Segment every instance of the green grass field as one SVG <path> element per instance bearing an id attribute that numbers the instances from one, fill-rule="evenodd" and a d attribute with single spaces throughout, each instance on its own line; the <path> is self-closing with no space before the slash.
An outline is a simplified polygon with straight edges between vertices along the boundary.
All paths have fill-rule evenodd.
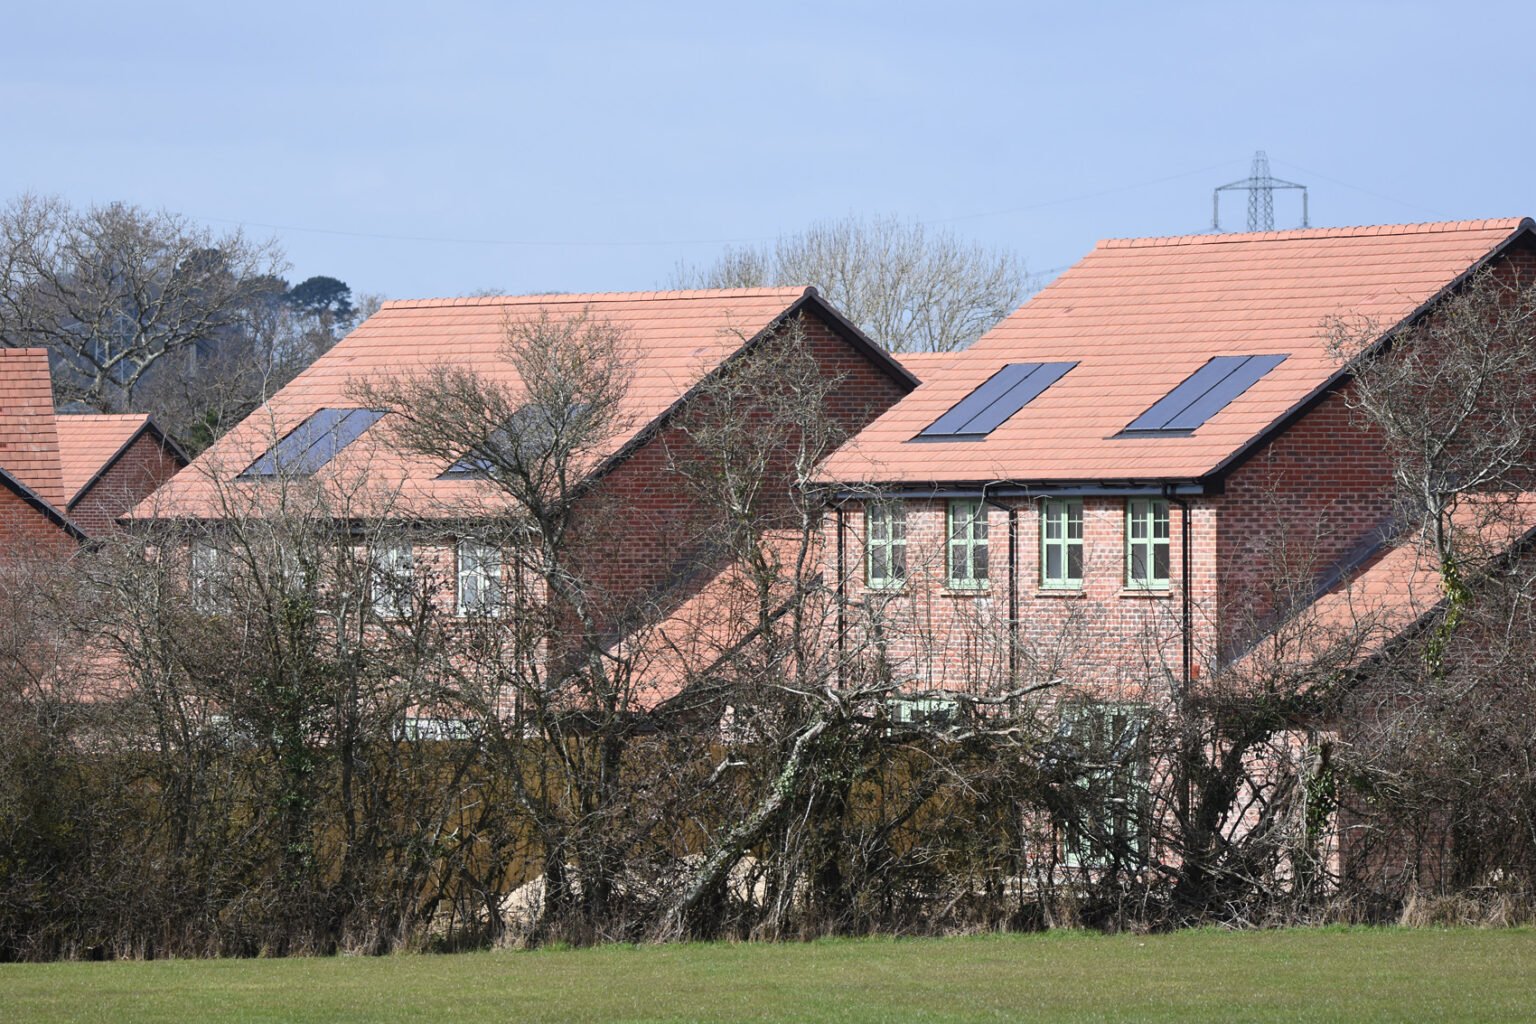
<path id="1" fill-rule="evenodd" d="M 9 1022 L 90 1022 L 682 1021 L 1523 1021 L 1536 1019 L 1536 931 L 1295 930 L 1236 933 L 1205 931 L 1153 936 L 1042 935 L 744 945 L 689 945 L 373 958 L 0 965 L 0 1019 Z"/>

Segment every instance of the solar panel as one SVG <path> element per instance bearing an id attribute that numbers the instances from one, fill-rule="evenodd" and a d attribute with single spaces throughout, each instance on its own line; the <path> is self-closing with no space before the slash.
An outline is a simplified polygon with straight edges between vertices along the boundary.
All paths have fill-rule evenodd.
<path id="1" fill-rule="evenodd" d="M 291 476 L 308 476 L 319 470 L 386 414 L 382 411 L 367 409 L 342 409 L 328 408 L 319 410 L 307 418 L 267 451 L 242 473 L 242 477 L 267 477 L 281 474 Z"/>
<path id="2" fill-rule="evenodd" d="M 1129 425 L 1122 433 L 1189 433 L 1205 423 L 1210 417 L 1224 408 L 1288 357 L 1281 355 L 1222 356 L 1212 358 Z"/>
<path id="3" fill-rule="evenodd" d="M 1076 362 L 1022 363 L 1006 365 L 919 434 L 920 439 L 972 439 L 986 436 L 1076 366 Z"/>
<path id="4" fill-rule="evenodd" d="M 554 454 L 562 435 L 569 438 L 574 431 L 578 435 L 590 410 L 590 403 L 576 402 L 559 409 L 531 404 L 518 407 L 506 423 L 492 432 L 483 446 L 469 452 L 444 472 L 442 476 L 484 476 L 489 474 L 498 463 L 531 463 Z"/>

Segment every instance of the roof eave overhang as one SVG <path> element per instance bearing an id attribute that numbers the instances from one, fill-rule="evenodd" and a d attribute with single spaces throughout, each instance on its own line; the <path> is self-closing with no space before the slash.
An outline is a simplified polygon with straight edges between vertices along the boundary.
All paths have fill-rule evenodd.
<path id="1" fill-rule="evenodd" d="M 839 503 L 874 498 L 942 499 L 955 498 L 1012 499 L 1024 500 L 1055 497 L 1195 497 L 1213 493 L 1211 488 L 1204 480 L 1180 478 L 1176 479 L 1068 480 L 1017 480 L 874 483 L 858 486 L 842 483 L 825 485 L 834 488 L 833 499 Z"/>
<path id="2" fill-rule="evenodd" d="M 3 469 L 0 469 L 0 485 L 7 488 L 77 541 L 84 543 L 89 540 L 88 536 L 62 512 L 36 492 Z"/>

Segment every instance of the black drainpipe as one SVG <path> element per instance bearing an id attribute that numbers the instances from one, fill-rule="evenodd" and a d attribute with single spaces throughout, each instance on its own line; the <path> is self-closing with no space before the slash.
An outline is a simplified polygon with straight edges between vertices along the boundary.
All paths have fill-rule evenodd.
<path id="1" fill-rule="evenodd" d="M 846 644 L 846 569 L 845 564 L 846 550 L 846 509 L 839 504 L 835 511 L 836 525 L 836 571 L 837 575 L 836 590 L 837 618 L 837 663 L 836 672 L 839 685 L 843 682 L 843 666 Z"/>
<path id="2" fill-rule="evenodd" d="M 1193 668 L 1192 608 L 1191 599 L 1192 586 L 1191 575 L 1192 558 L 1191 537 L 1191 510 L 1188 500 L 1173 494 L 1171 488 L 1167 492 L 1169 500 L 1179 507 L 1181 514 L 1181 604 L 1182 656 L 1182 694 L 1187 697 L 1192 684 Z"/>
<path id="3" fill-rule="evenodd" d="M 1008 518 L 1008 577 L 1009 669 L 1009 679 L 1010 689 L 1018 686 L 1019 628 L 1019 603 L 1017 566 L 1018 532 L 1017 506 L 1005 506 L 985 496 L 984 487 L 982 502 L 1005 511 Z"/>

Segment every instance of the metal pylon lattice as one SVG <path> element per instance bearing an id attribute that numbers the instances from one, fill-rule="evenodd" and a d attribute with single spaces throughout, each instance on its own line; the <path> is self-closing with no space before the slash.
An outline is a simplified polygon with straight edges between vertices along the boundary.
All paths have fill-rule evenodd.
<path id="1" fill-rule="evenodd" d="M 1255 152 L 1249 177 L 1213 189 L 1213 207 L 1212 230 L 1218 232 L 1222 230 L 1219 224 L 1220 194 L 1225 191 L 1248 191 L 1248 231 L 1274 231 L 1274 206 L 1273 193 L 1275 189 L 1293 189 L 1301 191 L 1302 215 L 1301 228 L 1309 227 L 1307 186 L 1276 178 L 1271 175 L 1267 153 L 1262 150 Z"/>

